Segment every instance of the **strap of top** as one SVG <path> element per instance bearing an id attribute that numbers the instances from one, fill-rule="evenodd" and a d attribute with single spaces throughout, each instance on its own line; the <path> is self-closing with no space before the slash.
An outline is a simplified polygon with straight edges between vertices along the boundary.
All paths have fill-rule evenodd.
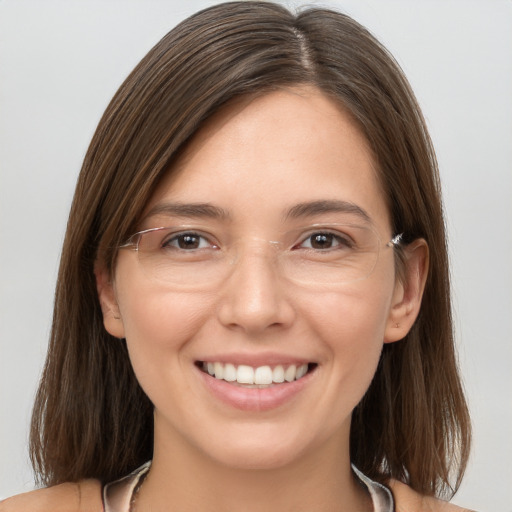
<path id="1" fill-rule="evenodd" d="M 149 461 L 127 476 L 121 479 L 106 485 L 103 491 L 103 496 L 105 508 L 105 512 L 129 512 L 133 495 L 141 479 L 149 470 L 152 461 Z M 370 479 L 362 473 L 354 466 L 351 467 L 361 482 L 367 488 L 372 500 L 374 512 L 394 512 L 394 504 L 393 497 L 389 489 L 383 485 Z"/>
<path id="2" fill-rule="evenodd" d="M 106 485 L 103 490 L 104 508 L 105 512 L 129 512 L 133 494 L 137 487 L 141 479 L 149 470 L 152 461 L 149 461 L 125 477 Z"/>

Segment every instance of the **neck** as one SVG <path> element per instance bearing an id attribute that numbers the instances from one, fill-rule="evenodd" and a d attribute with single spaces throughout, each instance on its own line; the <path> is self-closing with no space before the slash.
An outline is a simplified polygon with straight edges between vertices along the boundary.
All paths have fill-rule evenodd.
<path id="1" fill-rule="evenodd" d="M 348 439 L 338 438 L 330 440 L 313 453 L 306 453 L 289 463 L 266 469 L 251 469 L 227 466 L 212 459 L 184 443 L 169 443 L 155 435 L 155 454 L 150 472 L 141 488 L 137 501 L 137 510 L 166 511 L 171 510 L 213 512 L 239 510 L 246 512 L 313 510 L 317 512 L 343 510 L 366 512 L 372 510 L 371 499 L 357 481 L 351 470 L 348 452 Z"/>

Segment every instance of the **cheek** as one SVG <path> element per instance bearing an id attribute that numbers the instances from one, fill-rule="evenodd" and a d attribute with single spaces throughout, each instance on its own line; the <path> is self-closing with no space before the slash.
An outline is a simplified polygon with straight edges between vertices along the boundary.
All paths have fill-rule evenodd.
<path id="1" fill-rule="evenodd" d="M 132 365 L 139 381 L 144 388 L 153 381 L 158 383 L 158 379 L 168 379 L 169 373 L 177 371 L 187 358 L 188 341 L 192 339 L 202 327 L 213 308 L 212 297 L 201 294 L 164 292 L 146 289 L 142 285 L 135 294 L 131 284 L 129 290 L 119 289 L 118 294 L 119 309 L 124 326 L 126 341 Z"/>
<path id="2" fill-rule="evenodd" d="M 156 292 L 142 293 L 136 295 L 132 294 L 127 300 L 120 299 L 119 304 L 122 318 L 128 340 L 147 345 L 166 345 L 170 343 L 179 345 L 196 323 L 203 312 L 196 307 L 200 301 L 190 295 Z"/>
<path id="3" fill-rule="evenodd" d="M 340 386 L 344 389 L 353 388 L 356 404 L 360 399 L 356 395 L 365 392 L 372 379 L 378 363 L 384 340 L 384 335 L 391 302 L 392 285 L 372 286 L 370 281 L 344 288 L 343 292 L 323 294 L 315 300 L 310 300 L 307 312 L 309 323 L 314 329 L 316 338 L 322 341 L 328 355 L 327 365 L 332 369 L 333 385 Z"/>
<path id="4" fill-rule="evenodd" d="M 375 287 L 365 286 L 358 282 L 359 286 L 346 287 L 343 291 L 323 294 L 315 300 L 310 300 L 307 314 L 312 322 L 325 333 L 327 339 L 331 340 L 334 349 L 339 343 L 355 349 L 366 343 L 377 343 L 382 344 L 387 319 L 389 314 L 391 294 L 386 287 Z"/>

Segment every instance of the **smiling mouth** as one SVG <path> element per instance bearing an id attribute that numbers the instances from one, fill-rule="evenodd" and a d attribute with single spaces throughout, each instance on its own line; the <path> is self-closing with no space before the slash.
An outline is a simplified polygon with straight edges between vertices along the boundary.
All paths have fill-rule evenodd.
<path id="1" fill-rule="evenodd" d="M 313 372 L 317 368 L 317 363 L 307 363 L 299 365 L 277 365 L 273 366 L 267 365 L 257 367 L 253 367 L 246 365 L 235 365 L 230 363 L 198 361 L 196 364 L 200 370 L 216 379 L 225 381 L 233 385 L 248 388 L 266 388 L 281 384 L 290 383 L 299 380 L 309 373 Z"/>

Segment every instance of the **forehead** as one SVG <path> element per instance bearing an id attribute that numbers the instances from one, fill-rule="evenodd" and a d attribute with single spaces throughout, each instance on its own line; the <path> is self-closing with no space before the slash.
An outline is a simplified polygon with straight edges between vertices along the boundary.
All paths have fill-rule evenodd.
<path id="1" fill-rule="evenodd" d="M 229 105 L 213 116 L 199 131 L 159 185 L 148 206 L 146 213 L 159 204 L 170 201 L 188 203 L 211 203 L 235 214 L 246 215 L 258 211 L 258 216 L 268 211 L 289 210 L 297 204 L 315 201 L 344 201 L 355 204 L 368 211 L 369 216 L 384 227 L 389 224 L 388 213 L 371 151 L 365 138 L 351 116 L 324 94 L 312 87 L 296 87 L 272 92 L 255 98 L 243 98 Z"/>

